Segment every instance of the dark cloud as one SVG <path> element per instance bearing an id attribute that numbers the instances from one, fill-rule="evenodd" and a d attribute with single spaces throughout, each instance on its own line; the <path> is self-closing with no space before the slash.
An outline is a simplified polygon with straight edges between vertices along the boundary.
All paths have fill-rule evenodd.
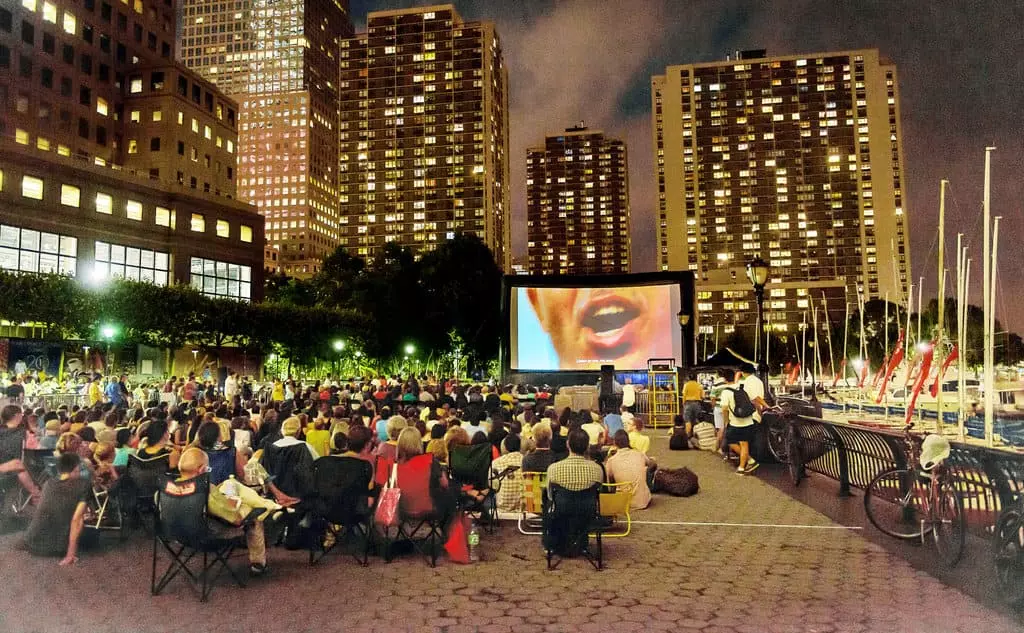
<path id="1" fill-rule="evenodd" d="M 1015 309 L 1024 288 L 1024 250 L 1017 245 L 1024 233 L 1024 79 L 1024 3 L 1019 0 L 960 1 L 948 0 L 779 0 L 772 2 L 749 0 L 587 0 L 563 2 L 480 0 L 454 3 L 465 18 L 496 21 L 510 68 L 514 246 L 521 251 L 525 245 L 525 147 L 578 120 L 625 138 L 629 150 L 635 270 L 650 270 L 654 260 L 654 229 L 649 80 L 669 65 L 724 59 L 729 51 L 766 47 L 772 55 L 872 47 L 896 62 L 899 71 L 913 275 L 926 277 L 926 294 L 936 292 L 935 232 L 940 178 L 950 179 L 947 262 L 953 270 L 956 232 L 963 232 L 973 254 L 975 300 L 980 303 L 981 269 L 981 210 L 984 146 L 997 145 L 993 166 L 993 214 L 1002 215 L 998 317 L 1018 330 L 1024 329 L 1024 313 Z M 352 14 L 362 23 L 367 11 L 426 4 L 422 2 L 374 2 L 359 0 L 352 3 Z"/>

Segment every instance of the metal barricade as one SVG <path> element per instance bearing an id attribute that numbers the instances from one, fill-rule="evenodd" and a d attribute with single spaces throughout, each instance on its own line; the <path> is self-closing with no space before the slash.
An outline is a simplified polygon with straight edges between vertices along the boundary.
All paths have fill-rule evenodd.
<path id="1" fill-rule="evenodd" d="M 806 469 L 839 481 L 841 497 L 849 495 L 851 488 L 865 489 L 877 474 L 889 468 L 906 466 L 908 458 L 901 434 L 890 429 L 872 428 L 831 422 L 798 414 L 788 418 L 791 442 L 789 456 L 797 469 Z M 985 448 L 951 441 L 951 453 L 947 462 L 963 501 L 966 519 L 970 530 L 983 536 L 989 536 L 1001 509 L 1024 493 L 1024 454 Z M 914 440 L 920 442 L 922 438 L 918 435 Z"/>

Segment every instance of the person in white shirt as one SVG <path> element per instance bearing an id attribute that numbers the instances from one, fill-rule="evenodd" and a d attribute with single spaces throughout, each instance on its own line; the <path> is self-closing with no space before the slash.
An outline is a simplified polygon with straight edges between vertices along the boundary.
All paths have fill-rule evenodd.
<path id="1" fill-rule="evenodd" d="M 636 394 L 635 387 L 631 384 L 631 379 L 627 377 L 625 383 L 622 387 L 622 403 L 623 411 L 627 410 L 631 411 L 635 404 L 636 398 Z"/>
<path id="2" fill-rule="evenodd" d="M 228 375 L 225 380 L 224 387 L 224 393 L 226 399 L 230 404 L 235 396 L 239 395 L 239 383 L 237 374 L 233 371 L 229 370 Z"/>
<path id="3" fill-rule="evenodd" d="M 759 423 L 761 419 L 761 411 L 767 407 L 764 397 L 764 384 L 754 373 L 754 366 L 747 364 L 742 367 L 736 384 L 727 386 L 722 392 L 719 402 L 725 426 L 725 441 L 729 449 L 739 454 L 740 460 L 736 473 L 742 475 L 750 473 L 757 469 L 760 464 L 749 455 L 750 445 L 756 431 L 755 423 Z M 735 416 L 736 400 L 735 395 L 741 388 L 754 406 L 754 414 L 744 417 Z"/>

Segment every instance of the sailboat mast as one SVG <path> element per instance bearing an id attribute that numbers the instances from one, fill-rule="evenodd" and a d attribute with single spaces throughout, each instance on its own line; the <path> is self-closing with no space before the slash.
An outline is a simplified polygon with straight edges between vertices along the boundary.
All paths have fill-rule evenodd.
<path id="1" fill-rule="evenodd" d="M 964 361 L 966 353 L 963 344 L 964 318 L 964 262 L 966 255 L 962 245 L 963 233 L 957 233 L 957 258 L 956 262 L 957 284 L 957 318 L 957 330 L 956 343 L 958 350 L 958 356 L 957 369 L 958 373 L 957 382 L 957 411 L 958 433 L 960 441 L 964 440 L 965 390 Z"/>
<path id="2" fill-rule="evenodd" d="M 986 147 L 983 198 L 983 238 L 984 244 L 983 267 L 984 341 L 984 410 L 985 440 L 988 447 L 993 447 L 994 371 L 994 361 L 992 332 L 988 324 L 990 315 L 993 308 L 990 291 L 992 274 L 991 267 L 991 224 L 990 193 L 991 179 L 990 175 L 991 165 L 991 154 L 995 147 Z"/>
<path id="3" fill-rule="evenodd" d="M 938 248 L 938 290 L 937 313 L 937 326 L 935 334 L 936 346 L 935 357 L 936 379 L 939 383 L 936 399 L 937 416 L 936 431 L 941 434 L 944 421 L 942 373 L 941 369 L 944 361 L 945 353 L 944 319 L 946 298 L 945 289 L 946 276 L 945 261 L 945 197 L 948 181 L 944 179 L 940 181 L 940 198 Z"/>

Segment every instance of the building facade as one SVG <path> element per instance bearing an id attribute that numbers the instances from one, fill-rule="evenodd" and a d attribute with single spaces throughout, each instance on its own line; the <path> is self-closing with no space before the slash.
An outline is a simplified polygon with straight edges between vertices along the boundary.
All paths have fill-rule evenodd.
<path id="1" fill-rule="evenodd" d="M 15 271 L 69 274 L 95 284 L 113 276 L 159 284 L 188 283 L 210 295 L 256 301 L 263 296 L 263 228 L 252 208 L 235 200 L 236 103 L 173 60 L 174 3 L 49 0 L 22 0 L 0 6 L 0 200 L 0 267 Z"/>
<path id="2" fill-rule="evenodd" d="M 492 22 L 465 22 L 451 5 L 369 13 L 366 32 L 341 42 L 340 103 L 340 244 L 355 256 L 372 257 L 387 243 L 395 242 L 419 252 L 431 250 L 458 233 L 474 233 L 490 247 L 500 267 L 510 270 L 507 75 L 500 42 Z"/>
<path id="3" fill-rule="evenodd" d="M 317 273 L 321 261 L 334 250 L 340 240 L 338 134 L 338 65 L 339 41 L 353 34 L 347 0 L 241 0 L 234 2 L 210 2 L 206 0 L 182 0 L 180 59 L 239 102 L 238 196 L 257 206 L 265 220 L 267 240 L 279 252 L 280 271 L 291 276 L 305 277 Z"/>
<path id="4" fill-rule="evenodd" d="M 856 306 L 858 294 L 897 301 L 905 297 L 910 261 L 898 85 L 896 66 L 872 49 L 770 57 L 763 51 L 746 51 L 727 61 L 667 67 L 664 75 L 652 77 L 652 109 L 658 220 L 657 269 L 695 271 L 702 333 L 710 335 L 718 323 L 728 332 L 746 326 L 752 337 L 756 310 L 752 288 L 743 271 L 747 262 L 759 256 L 772 266 L 765 301 L 766 322 L 778 333 L 798 331 L 802 322 L 811 322 L 812 308 L 827 308 L 832 321 L 841 320 L 846 302 Z"/>
<path id="5" fill-rule="evenodd" d="M 546 137 L 544 145 L 527 149 L 527 269 L 530 274 L 609 274 L 630 272 L 630 247 L 627 150 L 623 142 L 581 125 Z"/>

